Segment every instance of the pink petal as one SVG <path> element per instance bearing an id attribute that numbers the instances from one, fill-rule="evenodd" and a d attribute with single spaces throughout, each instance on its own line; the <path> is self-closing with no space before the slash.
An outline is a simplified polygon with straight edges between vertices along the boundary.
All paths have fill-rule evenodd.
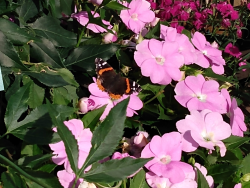
<path id="1" fill-rule="evenodd" d="M 91 94 L 95 96 L 106 98 L 109 98 L 108 94 L 105 92 L 101 91 L 98 87 L 96 83 L 93 83 L 89 85 L 88 88 Z"/>
<path id="2" fill-rule="evenodd" d="M 212 64 L 211 67 L 214 73 L 219 74 L 220 75 L 224 73 L 224 67 L 225 66 L 221 65 Z"/>
<path id="3" fill-rule="evenodd" d="M 134 110 L 139 110 L 143 107 L 143 103 L 138 96 L 137 96 L 133 94 L 131 95 L 130 96 L 130 100 L 128 106 L 130 108 Z"/>
<path id="4" fill-rule="evenodd" d="M 154 20 L 155 16 L 155 13 L 152 11 L 148 10 L 148 11 L 143 12 L 140 14 L 138 14 L 138 19 L 142 21 L 143 22 L 148 23 Z"/>
<path id="5" fill-rule="evenodd" d="M 170 182 L 173 183 L 178 183 L 184 180 L 185 178 L 185 174 L 182 169 L 182 166 L 187 166 L 183 164 L 185 164 L 185 163 L 177 161 L 172 161 L 167 165 L 166 165 L 162 175 L 164 177 L 169 178 Z"/>
<path id="6" fill-rule="evenodd" d="M 206 40 L 205 36 L 202 34 L 198 32 L 195 32 L 192 39 L 191 38 L 192 43 L 196 46 L 195 47 L 201 51 L 205 48 Z"/>
<path id="7" fill-rule="evenodd" d="M 210 81 L 205 81 L 202 87 L 202 93 L 204 94 L 208 94 L 212 92 L 216 92 L 220 93 L 218 92 L 219 88 L 219 83 L 213 80 L 208 80 Z"/>
<path id="8" fill-rule="evenodd" d="M 188 88 L 193 91 L 193 93 L 197 94 L 201 94 L 202 93 L 202 89 L 203 85 L 205 82 L 205 80 L 203 76 L 201 75 L 197 75 L 196 77 L 194 76 L 188 76 L 184 81 Z"/>
<path id="9" fill-rule="evenodd" d="M 141 20 L 136 20 L 130 19 L 128 23 L 128 25 L 129 29 L 130 29 L 135 33 L 139 33 L 145 25 L 146 24 L 140 21 Z"/>
<path id="10" fill-rule="evenodd" d="M 155 65 L 155 59 L 151 59 L 153 58 L 149 59 L 148 59 L 144 61 L 141 65 L 141 71 L 142 75 L 148 77 L 152 75 L 153 73 L 154 75 L 155 70 L 153 68 Z"/>
<path id="11" fill-rule="evenodd" d="M 172 42 L 168 41 L 170 42 L 164 42 L 163 45 L 161 52 L 162 54 L 165 58 L 170 57 L 168 56 L 174 53 L 177 53 L 178 51 L 179 46 L 177 42 Z"/>
<path id="12" fill-rule="evenodd" d="M 161 56 L 162 46 L 163 48 L 163 43 L 155 39 L 151 39 L 149 42 L 149 48 L 153 56 L 156 57 Z"/>
<path id="13" fill-rule="evenodd" d="M 192 137 L 190 131 L 186 131 L 183 135 L 182 144 L 182 150 L 186 152 L 191 152 L 196 150 L 199 146 L 199 145 Z"/>
<path id="14" fill-rule="evenodd" d="M 152 82 L 153 83 L 158 83 L 162 81 L 165 75 L 165 71 L 163 70 L 161 65 L 155 65 L 154 68 L 154 72 L 152 72 L 151 76 L 150 74 L 150 79 Z"/>
<path id="15" fill-rule="evenodd" d="M 221 157 L 224 157 L 227 149 L 226 148 L 226 147 L 222 141 L 218 141 L 216 144 L 220 149 L 220 153 Z"/>

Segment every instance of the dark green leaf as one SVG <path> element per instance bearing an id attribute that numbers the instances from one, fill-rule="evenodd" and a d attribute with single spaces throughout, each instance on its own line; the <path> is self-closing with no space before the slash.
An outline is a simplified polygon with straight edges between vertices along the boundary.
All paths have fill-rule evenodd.
<path id="1" fill-rule="evenodd" d="M 95 131 L 94 130 L 96 126 L 99 121 L 100 118 L 104 111 L 106 107 L 106 106 L 107 105 L 103 106 L 102 107 L 89 112 L 85 115 L 84 116 L 82 119 L 85 128 L 90 128 L 91 131 Z"/>
<path id="2" fill-rule="evenodd" d="M 143 169 L 135 175 L 130 185 L 130 188 L 149 188 L 149 187 L 145 179 L 146 179 L 145 172 Z"/>
<path id="3" fill-rule="evenodd" d="M 191 35 L 191 32 L 188 30 L 184 29 L 183 31 L 182 29 L 182 34 L 186 35 L 189 39 L 190 41 L 192 37 Z"/>
<path id="4" fill-rule="evenodd" d="M 19 159 L 18 158 L 17 164 L 21 166 L 27 167 L 32 169 L 36 168 L 40 166 L 47 161 L 50 160 L 53 155 L 51 154 L 44 154 L 46 155 L 41 155 L 29 156 L 23 157 Z"/>
<path id="5" fill-rule="evenodd" d="M 50 41 L 56 46 L 59 47 L 66 47 L 75 46 L 77 41 L 77 38 L 75 33 L 68 31 L 64 29 L 60 26 L 60 22 L 58 19 L 48 16 L 44 16 L 36 20 L 32 27 L 37 35 L 48 39 Z"/>
<path id="6" fill-rule="evenodd" d="M 77 141 L 74 136 L 71 132 L 63 123 L 64 120 L 66 120 L 61 118 L 63 118 L 60 113 L 61 112 L 56 111 L 56 110 L 55 106 L 49 103 L 49 101 L 47 101 L 47 105 L 49 113 L 53 123 L 56 125 L 57 125 L 57 129 L 58 133 L 63 141 L 66 151 L 68 159 L 69 159 L 70 165 L 72 169 L 75 173 L 78 172 L 78 159 L 79 153 Z"/>
<path id="7" fill-rule="evenodd" d="M 10 67 L 18 68 L 22 70 L 28 70 L 23 64 L 20 59 L 17 53 L 12 44 L 12 43 L 9 42 L 4 34 L 0 31 L 0 64 L 1 66 Z"/>
<path id="8" fill-rule="evenodd" d="M 62 78 L 70 84 L 76 87 L 79 87 L 79 85 L 76 81 L 73 74 L 67 69 L 65 68 L 61 68 L 63 69 L 59 69 L 57 70 L 59 75 L 63 77 Z"/>
<path id="9" fill-rule="evenodd" d="M 43 128 L 25 129 L 21 129 L 21 128 L 12 132 L 12 134 L 20 139 L 25 141 L 26 142 L 31 144 L 46 145 L 51 143 L 55 143 L 61 141 L 60 137 L 59 137 L 58 133 L 55 133 L 54 131 Z"/>
<path id="10" fill-rule="evenodd" d="M 17 74 L 15 77 L 15 81 L 13 83 L 7 91 L 5 95 L 6 100 L 8 101 L 12 95 L 16 93 L 20 87 L 20 83 L 22 76 L 23 75 Z"/>
<path id="11" fill-rule="evenodd" d="M 112 56 L 113 56 L 118 49 L 118 45 L 112 44 L 108 44 L 106 45 L 89 45 L 81 46 L 73 50 L 71 54 L 69 56 L 64 64 L 65 66 L 76 65 L 81 67 L 87 70 L 88 71 L 92 71 L 95 67 L 94 59 L 98 57 L 106 60 L 107 60 Z"/>
<path id="12" fill-rule="evenodd" d="M 164 107 L 163 109 L 160 105 L 158 105 L 160 113 L 160 117 L 159 115 L 158 119 L 167 120 L 172 120 L 176 118 L 177 116 L 178 115 L 170 116 L 165 113 Z"/>
<path id="13" fill-rule="evenodd" d="M 13 127 L 15 127 L 17 123 L 17 121 L 20 117 L 23 112 L 27 110 L 28 105 L 27 104 L 29 98 L 29 94 L 30 84 L 26 84 L 26 85 L 20 88 L 16 93 L 11 96 L 8 102 L 7 109 L 5 115 L 4 122 L 5 120 L 6 127 L 8 131 L 13 130 Z"/>
<path id="14" fill-rule="evenodd" d="M 60 55 L 56 49 L 52 42 L 44 38 L 43 38 L 39 41 L 35 41 L 29 44 L 32 46 L 31 50 L 31 54 L 36 60 L 49 64 L 51 67 L 56 68 L 63 68 L 64 66 L 61 59 Z"/>
<path id="15" fill-rule="evenodd" d="M 7 172 L 3 172 L 1 176 L 1 180 L 3 181 L 4 187 L 5 188 L 26 188 L 25 184 L 19 175 L 18 175 L 14 173 Z"/>
<path id="16" fill-rule="evenodd" d="M 129 9 L 129 8 L 115 1 L 112 1 L 110 2 L 104 6 L 114 10 L 124 10 Z"/>
<path id="17" fill-rule="evenodd" d="M 72 4 L 73 0 L 50 0 L 46 2 L 49 4 L 49 8 L 53 17 L 57 18 L 61 18 L 63 16 L 62 13 L 67 15 L 71 15 L 72 11 Z"/>
<path id="18" fill-rule="evenodd" d="M 26 30 L 21 28 L 16 24 L 8 20 L 1 18 L 0 19 L 0 25 L 1 25 L 0 29 L 3 33 L 13 44 L 20 45 L 26 44 L 27 42 L 33 39 L 34 38 L 30 35 L 28 33 Z"/>
<path id="19" fill-rule="evenodd" d="M 25 44 L 21 46 L 15 46 L 15 48 L 18 53 L 21 60 L 26 62 L 30 62 L 30 46 L 27 44 Z"/>
<path id="20" fill-rule="evenodd" d="M 28 71 L 30 72 L 26 72 L 24 73 L 36 79 L 43 84 L 50 87 L 59 87 L 68 85 L 70 83 L 68 83 L 59 75 L 52 74 L 49 72 L 43 73 L 45 72 L 38 73 L 40 72 Z"/>
<path id="21" fill-rule="evenodd" d="M 243 174 L 245 174 L 250 173 L 250 164 L 249 166 L 250 162 L 250 154 L 248 154 L 243 160 L 241 164 L 242 168 L 240 169 Z"/>
<path id="22" fill-rule="evenodd" d="M 115 181 L 119 181 L 124 179 L 128 176 L 134 173 L 140 168 L 144 166 L 147 162 L 151 160 L 152 159 L 145 159 L 141 158 L 137 159 L 134 159 L 130 157 L 127 157 L 120 160 L 111 160 L 106 162 L 102 164 L 98 164 L 97 167 L 84 174 L 82 176 L 86 181 L 91 182 L 95 182 L 110 183 Z"/>
<path id="23" fill-rule="evenodd" d="M 6 1 L 2 0 L 0 2 L 0 15 L 5 14 L 14 10 L 21 5 L 15 3 L 12 3 L 10 6 Z"/>
<path id="24" fill-rule="evenodd" d="M 225 181 L 233 174 L 238 170 L 238 167 L 237 166 L 233 166 L 230 164 L 226 164 L 227 163 L 223 164 L 218 164 L 211 166 L 210 165 L 207 169 L 208 171 L 208 175 L 211 175 L 213 178 L 215 183 L 218 183 L 222 181 Z"/>
<path id="25" fill-rule="evenodd" d="M 156 38 L 154 39 L 159 39 L 160 35 L 160 20 L 145 36 L 145 38 L 149 39 Z"/>
<path id="26" fill-rule="evenodd" d="M 243 144 L 249 142 L 250 140 L 250 138 L 246 137 L 230 136 L 230 137 L 222 141 L 225 143 L 227 149 L 229 150 L 233 150 L 237 148 Z"/>
<path id="27" fill-rule="evenodd" d="M 130 59 L 126 53 L 121 49 L 119 49 L 118 51 L 117 49 L 116 56 L 120 63 L 127 66 L 131 66 L 132 63 Z"/>
<path id="28" fill-rule="evenodd" d="M 34 145 L 30 145 L 26 143 L 23 142 L 22 145 L 21 156 L 31 156 L 43 154 L 43 150 L 41 150 L 39 146 L 35 144 Z"/>
<path id="29" fill-rule="evenodd" d="M 208 183 L 206 179 L 199 169 L 197 167 L 196 170 L 197 176 L 196 174 L 197 178 L 197 182 L 198 188 L 209 188 L 209 187 Z"/>
<path id="30" fill-rule="evenodd" d="M 6 91 L 10 84 L 10 80 L 9 75 L 12 71 L 12 68 L 2 67 L 1 68 L 1 69 L 3 80 L 5 91 Z"/>
<path id="31" fill-rule="evenodd" d="M 21 6 L 16 9 L 16 10 L 19 15 L 19 21 L 24 24 L 25 23 L 31 18 L 38 14 L 38 10 L 36 5 L 33 0 L 22 0 L 20 1 L 21 5 Z"/>
<path id="32" fill-rule="evenodd" d="M 67 89 L 66 89 L 63 87 L 59 87 L 57 88 L 53 88 L 53 104 L 65 105 L 67 106 L 70 102 L 70 100 L 68 98 L 68 93 Z"/>
<path id="33" fill-rule="evenodd" d="M 38 169 L 36 170 L 46 172 L 48 173 L 50 173 L 58 166 L 56 164 L 45 164 L 45 165 L 41 167 Z"/>
<path id="34" fill-rule="evenodd" d="M 126 111 L 129 100 L 129 98 L 127 98 L 119 103 L 114 107 L 113 107 L 108 115 L 105 119 L 96 129 L 93 134 L 93 135 L 91 143 L 92 143 L 92 147 L 86 160 L 82 168 L 80 174 L 87 167 L 93 163 L 103 159 L 108 156 L 111 155 L 117 146 L 123 134 L 124 124 L 126 116 Z"/>
<path id="35" fill-rule="evenodd" d="M 188 155 L 194 155 L 192 154 L 200 156 L 207 164 L 208 162 L 207 157 L 206 156 L 203 151 L 202 151 L 199 149 L 196 150 L 192 152 L 189 152 Z"/>

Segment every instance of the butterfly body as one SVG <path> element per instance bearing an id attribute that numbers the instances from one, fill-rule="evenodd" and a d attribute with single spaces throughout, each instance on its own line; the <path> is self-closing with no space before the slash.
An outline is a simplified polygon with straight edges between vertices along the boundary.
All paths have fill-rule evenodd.
<path id="1" fill-rule="evenodd" d="M 112 99 L 118 99 L 122 97 L 122 95 L 127 94 L 125 95 L 130 95 L 135 92 L 140 92 L 141 88 L 136 82 L 124 77 L 123 77 L 115 72 L 113 68 L 106 62 L 104 61 L 100 58 L 96 58 L 95 60 L 97 77 L 97 84 L 100 90 L 107 92 Z"/>

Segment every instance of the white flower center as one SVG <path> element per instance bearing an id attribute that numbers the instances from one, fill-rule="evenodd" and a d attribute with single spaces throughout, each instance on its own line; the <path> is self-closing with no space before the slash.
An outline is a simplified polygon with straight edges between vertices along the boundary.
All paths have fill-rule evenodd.
<path id="1" fill-rule="evenodd" d="M 167 155 L 168 156 L 163 156 L 160 160 L 161 163 L 163 164 L 167 164 L 171 162 L 171 156 Z"/>
<path id="2" fill-rule="evenodd" d="M 204 141 L 208 142 L 212 141 L 212 143 L 214 139 L 213 139 L 214 137 L 214 133 L 212 132 L 208 133 L 204 130 L 201 134 L 202 138 L 203 136 Z"/>
<path id="3" fill-rule="evenodd" d="M 204 94 L 201 94 L 196 96 L 199 100 L 199 101 L 204 102 L 206 102 L 206 97 L 208 96 Z"/>
<path id="4" fill-rule="evenodd" d="M 183 46 L 179 47 L 178 52 L 179 50 L 179 53 L 183 51 L 185 49 L 182 47 Z"/>
<path id="5" fill-rule="evenodd" d="M 131 15 L 131 18 L 134 20 L 138 20 L 137 16 L 139 16 L 135 13 Z"/>
<path id="6" fill-rule="evenodd" d="M 205 55 L 207 55 L 208 54 L 206 50 L 204 50 L 201 52 Z"/>
<path id="7" fill-rule="evenodd" d="M 165 58 L 164 57 L 158 56 L 159 57 L 155 57 L 157 64 L 162 65 L 164 64 L 165 60 Z"/>

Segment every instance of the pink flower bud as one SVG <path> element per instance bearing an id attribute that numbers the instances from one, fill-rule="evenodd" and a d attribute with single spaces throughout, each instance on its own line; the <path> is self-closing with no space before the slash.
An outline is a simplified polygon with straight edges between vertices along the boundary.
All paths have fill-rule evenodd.
<path id="1" fill-rule="evenodd" d="M 211 42 L 211 46 L 214 48 L 218 49 L 218 47 L 219 47 L 217 42 L 215 40 L 212 44 Z"/>
<path id="2" fill-rule="evenodd" d="M 93 110 L 95 105 L 95 104 L 94 100 L 84 97 L 80 99 L 78 104 L 79 106 L 79 110 L 84 114 L 86 114 L 89 110 Z"/>
<path id="3" fill-rule="evenodd" d="M 104 0 L 89 0 L 92 4 L 97 5 L 99 6 L 102 2 Z"/>
<path id="4" fill-rule="evenodd" d="M 142 148 L 143 147 L 148 144 L 148 139 L 147 141 L 148 134 L 147 132 L 139 131 L 139 133 L 138 131 L 136 135 L 138 136 L 135 136 L 133 141 L 135 145 L 136 145 Z"/>
<path id="5" fill-rule="evenodd" d="M 245 63 L 247 62 L 242 61 L 244 62 L 240 62 L 239 65 L 240 67 L 248 64 Z M 246 69 L 242 69 L 242 71 L 246 71 Z"/>
<path id="6" fill-rule="evenodd" d="M 160 18 L 155 17 L 154 20 L 149 24 L 153 27 L 159 22 Z"/>
<path id="7" fill-rule="evenodd" d="M 104 35 L 103 42 L 106 44 L 113 42 L 115 42 L 117 39 L 117 33 L 113 30 L 111 30 L 115 33 L 113 34 L 108 32 L 108 33 Z"/>

